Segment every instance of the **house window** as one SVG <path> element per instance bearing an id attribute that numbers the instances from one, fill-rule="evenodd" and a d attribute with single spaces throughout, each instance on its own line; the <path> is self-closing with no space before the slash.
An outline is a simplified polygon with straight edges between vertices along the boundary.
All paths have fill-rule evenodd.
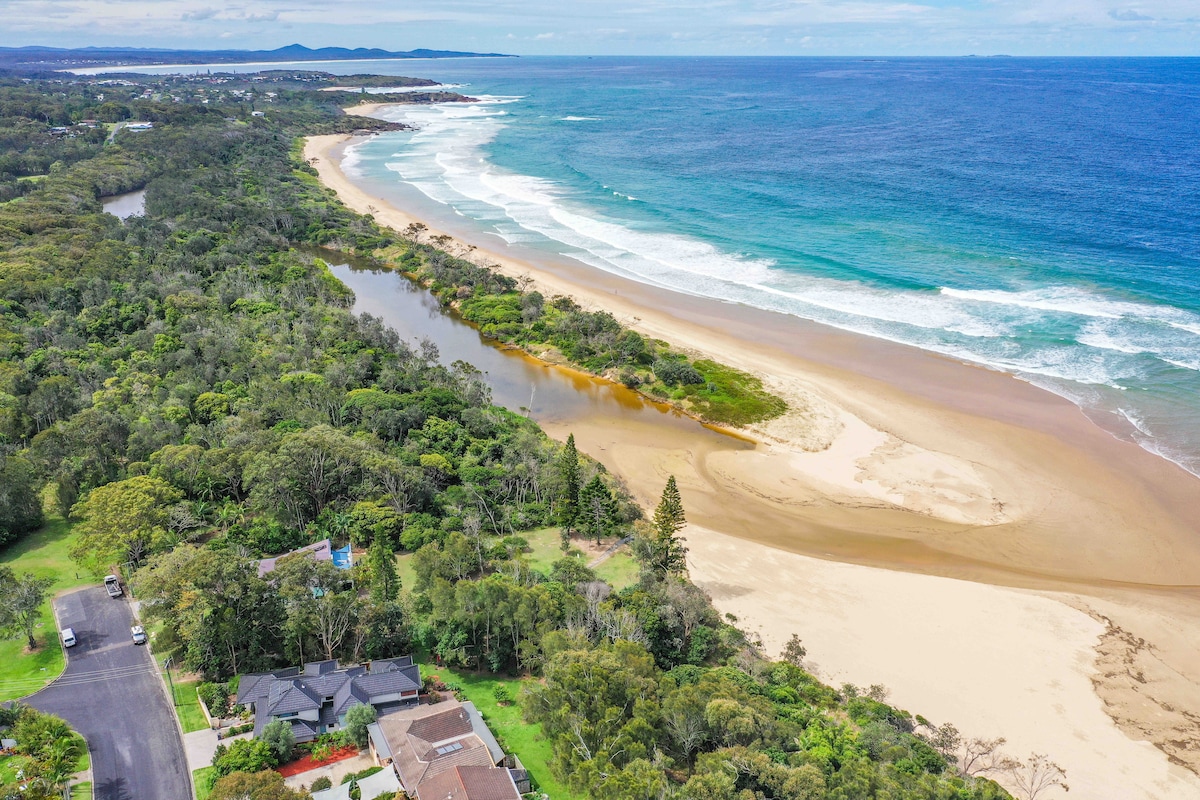
<path id="1" fill-rule="evenodd" d="M 437 748 L 435 751 L 437 755 L 443 755 L 463 749 L 463 744 L 456 742 L 445 746 Z"/>

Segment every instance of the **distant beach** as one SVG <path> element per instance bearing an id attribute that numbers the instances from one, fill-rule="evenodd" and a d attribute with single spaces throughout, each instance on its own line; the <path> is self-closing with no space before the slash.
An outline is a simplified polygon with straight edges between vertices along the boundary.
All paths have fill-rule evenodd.
<path id="1" fill-rule="evenodd" d="M 573 431 L 581 447 L 627 481 L 644 504 L 668 473 L 677 475 L 693 526 L 688 533 L 692 578 L 776 652 L 794 631 L 806 641 L 814 662 L 828 679 L 886 684 L 897 703 L 975 736 L 1006 736 L 1014 756 L 1046 751 L 1067 769 L 1074 797 L 1200 797 L 1200 780 L 1177 763 L 1196 769 L 1198 732 L 1180 710 L 1200 707 L 1200 539 L 1194 531 L 1198 480 L 1175 466 L 1098 429 L 1071 403 L 1015 379 L 914 349 L 825 328 L 793 317 L 666 291 L 557 257 L 533 263 L 514 258 L 510 249 L 480 240 L 447 245 L 513 275 L 527 275 L 544 294 L 569 294 L 585 305 L 605 308 L 639 331 L 754 372 L 790 402 L 792 413 L 749 432 L 763 444 L 753 450 L 716 448 L 676 427 L 622 426 L 605 419 L 577 419 L 544 426 L 558 437 Z M 399 231 L 420 220 L 358 186 L 339 167 L 347 136 L 310 138 L 305 154 L 344 203 Z M 891 578 L 876 568 L 916 574 Z"/>

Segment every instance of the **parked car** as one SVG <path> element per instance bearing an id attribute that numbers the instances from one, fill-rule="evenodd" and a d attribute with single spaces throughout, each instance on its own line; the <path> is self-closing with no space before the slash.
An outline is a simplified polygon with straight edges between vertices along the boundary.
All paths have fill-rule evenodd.
<path id="1" fill-rule="evenodd" d="M 61 630 L 61 636 L 64 647 L 71 647 L 77 644 L 77 640 L 72 628 L 68 627 Z"/>
<path id="2" fill-rule="evenodd" d="M 110 597 L 115 598 L 122 596 L 123 592 L 119 579 L 116 575 L 107 575 L 104 580 L 106 589 Z"/>
<path id="3" fill-rule="evenodd" d="M 132 638 L 135 645 L 145 644 L 147 641 L 147 635 L 143 626 L 139 625 L 134 625 L 131 629 Z"/>

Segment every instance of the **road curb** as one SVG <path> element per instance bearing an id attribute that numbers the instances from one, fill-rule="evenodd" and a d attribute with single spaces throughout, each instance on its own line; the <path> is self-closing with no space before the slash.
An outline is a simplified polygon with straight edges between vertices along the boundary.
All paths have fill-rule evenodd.
<path id="1" fill-rule="evenodd" d="M 8 702 L 21 702 L 52 686 L 65 675 L 69 664 L 69 654 L 67 648 L 63 645 L 61 633 L 61 625 L 56 604 L 58 599 L 78 591 L 82 591 L 89 587 L 83 586 L 57 595 L 50 598 L 52 616 L 55 624 L 55 641 L 59 646 L 63 656 L 63 669 L 57 676 L 34 691 Z M 90 751 L 89 753 L 89 764 L 90 762 Z"/>
<path id="2" fill-rule="evenodd" d="M 184 741 L 186 734 L 183 730 L 181 720 L 176 709 L 175 700 L 172 689 L 168 687 L 168 682 L 164 677 L 162 669 L 152 648 L 151 637 L 147 636 L 146 646 L 151 655 L 151 660 L 154 665 L 160 686 L 166 695 L 170 709 L 180 736 L 180 743 L 186 752 Z M 187 800 L 196 800 L 197 794 L 194 775 L 189 765 L 186 765 L 186 754 L 185 757 L 185 764 L 188 768 L 188 783 L 190 787 L 191 795 Z"/>

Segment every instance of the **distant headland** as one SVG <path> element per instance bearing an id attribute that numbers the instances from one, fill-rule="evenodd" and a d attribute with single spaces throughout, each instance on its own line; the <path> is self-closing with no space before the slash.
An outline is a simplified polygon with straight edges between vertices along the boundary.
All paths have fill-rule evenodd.
<path id="1" fill-rule="evenodd" d="M 108 47 L 58 48 L 42 46 L 0 47 L 0 67 L 14 69 L 43 69 L 47 67 L 86 67 L 128 65 L 204 64 L 223 63 L 398 59 L 470 58 L 475 57 L 517 57 L 498 53 L 483 53 L 422 49 L 398 52 L 374 48 L 358 48 L 326 47 L 311 49 L 298 43 L 271 50 L 206 50 Z"/>

